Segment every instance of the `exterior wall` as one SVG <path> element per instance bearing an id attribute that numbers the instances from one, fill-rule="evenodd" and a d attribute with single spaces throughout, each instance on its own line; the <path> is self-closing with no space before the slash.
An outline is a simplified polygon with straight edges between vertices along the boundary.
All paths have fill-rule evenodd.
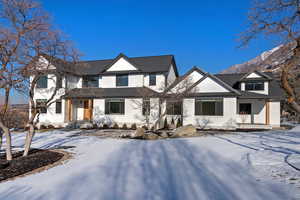
<path id="1" fill-rule="evenodd" d="M 121 126 L 125 123 L 129 126 L 134 123 L 135 123 L 139 126 L 147 124 L 146 123 L 146 117 L 142 115 L 142 102 L 143 102 L 141 98 L 130 98 L 126 99 L 125 100 L 125 113 L 122 115 L 111 114 L 109 115 L 105 115 L 105 99 L 94 99 L 93 116 L 93 120 L 95 123 L 102 124 L 106 124 L 110 126 L 116 123 L 120 126 Z M 149 117 L 150 123 L 153 123 L 158 116 L 157 113 L 158 113 L 158 109 L 157 102 L 158 104 L 158 99 L 154 98 L 150 100 L 151 110 L 150 119 Z"/>
<path id="2" fill-rule="evenodd" d="M 280 114 L 281 112 L 280 101 L 275 101 L 273 102 L 269 102 L 270 110 L 270 125 L 272 125 L 272 127 L 280 127 Z"/>
<path id="3" fill-rule="evenodd" d="M 148 74 L 144 76 L 144 85 L 142 85 L 150 88 L 155 91 L 159 91 L 158 92 L 163 90 L 164 88 L 165 90 L 165 75 L 163 74 L 156 74 L 156 85 L 154 86 L 149 86 L 149 74 Z"/>
<path id="4" fill-rule="evenodd" d="M 173 64 L 172 66 L 171 64 L 170 69 L 167 76 L 167 85 L 169 85 L 173 83 L 176 79 L 176 76 L 175 72 Z"/>
<path id="5" fill-rule="evenodd" d="M 184 109 L 183 118 L 183 125 L 192 124 L 199 128 L 210 129 L 208 128 L 217 129 L 234 129 L 237 127 L 236 120 L 236 107 L 237 99 L 235 98 L 224 98 L 223 101 L 224 102 L 223 109 L 223 116 L 196 116 L 195 113 L 195 99 L 187 99 L 189 98 L 183 100 L 183 111 Z"/>
<path id="6" fill-rule="evenodd" d="M 144 81 L 144 75 L 142 74 L 129 74 L 128 77 L 128 86 L 121 86 L 124 87 L 143 87 Z M 99 81 L 99 86 L 102 88 L 116 88 L 116 75 L 110 75 L 108 76 L 103 76 L 101 77 L 101 81 Z"/>
<path id="7" fill-rule="evenodd" d="M 170 93 L 184 92 L 183 91 L 185 90 L 194 83 L 201 79 L 203 76 L 203 75 L 196 71 L 194 71 L 189 75 L 185 78 L 185 79 L 180 82 L 173 88 L 173 90 L 172 88 Z"/>
<path id="8" fill-rule="evenodd" d="M 252 109 L 251 111 L 253 116 L 252 116 L 254 121 L 252 122 L 259 124 L 265 124 L 266 122 L 266 108 L 265 104 L 266 104 L 265 100 L 249 99 L 240 99 L 238 100 L 238 104 L 241 103 L 250 103 L 252 104 L 251 109 Z M 243 115 L 237 114 L 237 121 L 239 123 L 251 123 L 251 115 Z M 239 112 L 239 105 L 237 105 L 237 113 Z M 279 116 L 280 118 L 280 115 Z"/>
<path id="9" fill-rule="evenodd" d="M 261 76 L 256 73 L 252 73 L 248 75 L 247 78 L 261 78 Z"/>
<path id="10" fill-rule="evenodd" d="M 195 89 L 196 91 L 202 93 L 219 92 L 230 92 L 222 86 L 217 83 L 209 77 L 208 77 L 205 79 L 196 86 Z"/>
<path id="11" fill-rule="evenodd" d="M 62 126 L 66 123 L 64 123 L 65 104 L 65 100 L 62 100 L 62 112 L 58 114 L 56 112 L 56 108 L 55 110 L 56 103 L 52 103 L 49 107 L 48 106 L 47 113 L 41 113 L 39 117 L 39 120 L 40 124 L 60 126 Z M 34 102 L 38 99 L 50 99 L 55 88 L 56 80 L 56 76 L 53 74 L 48 74 L 48 88 L 35 88 L 34 95 Z M 60 96 L 64 94 L 66 89 L 62 88 L 57 91 L 57 95 L 53 98 L 53 102 L 54 102 L 58 99 L 60 99 Z M 65 80 L 64 78 L 63 81 L 63 85 L 64 87 Z M 32 76 L 30 79 L 32 80 Z"/>
<path id="12" fill-rule="evenodd" d="M 133 70 L 137 70 L 133 65 L 128 62 L 128 61 L 121 57 L 117 62 L 110 67 L 107 71 L 124 71 Z"/>

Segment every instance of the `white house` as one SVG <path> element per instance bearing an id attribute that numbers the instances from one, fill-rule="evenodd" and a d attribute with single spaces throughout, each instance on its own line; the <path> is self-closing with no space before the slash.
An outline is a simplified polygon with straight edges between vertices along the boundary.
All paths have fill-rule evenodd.
<path id="1" fill-rule="evenodd" d="M 162 125 L 166 119 L 168 123 L 180 121 L 183 125 L 192 124 L 200 128 L 223 129 L 252 128 L 272 128 L 280 126 L 280 100 L 282 100 L 283 94 L 281 89 L 270 73 L 255 72 L 244 74 L 219 74 L 213 75 L 194 67 L 182 76 L 179 76 L 174 56 L 170 55 L 139 57 L 129 58 L 122 53 L 114 59 L 106 60 L 82 61 L 67 69 L 64 77 L 55 77 L 55 69 L 64 70 L 64 66 L 51 62 L 52 69 L 47 76 L 42 77 L 38 80 L 34 98 L 37 103 L 47 100 L 51 95 L 51 89 L 57 84 L 60 88 L 54 99 L 54 103 L 47 108 L 40 107 L 39 124 L 59 126 L 64 126 L 71 122 L 85 120 L 97 123 L 110 125 L 116 123 L 121 126 L 125 123 L 128 127 L 134 123 L 138 125 L 153 124 L 158 120 L 159 116 L 163 116 L 159 124 Z"/>

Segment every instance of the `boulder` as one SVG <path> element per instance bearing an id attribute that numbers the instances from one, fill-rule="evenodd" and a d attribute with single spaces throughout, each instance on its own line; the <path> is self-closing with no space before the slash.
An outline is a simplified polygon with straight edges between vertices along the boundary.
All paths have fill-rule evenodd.
<path id="1" fill-rule="evenodd" d="M 193 136 L 195 135 L 197 131 L 195 127 L 194 126 L 190 124 L 190 125 L 183 126 L 176 129 L 175 130 L 173 134 L 172 133 L 171 137 L 178 137 Z"/>
<path id="2" fill-rule="evenodd" d="M 157 134 L 153 133 L 148 133 L 144 135 L 143 139 L 150 140 L 155 140 L 159 138 L 159 136 Z"/>
<path id="3" fill-rule="evenodd" d="M 169 137 L 168 133 L 164 131 L 163 131 L 159 133 L 161 135 L 159 136 L 165 138 Z"/>
<path id="4" fill-rule="evenodd" d="M 90 122 L 84 122 L 80 124 L 79 128 L 82 129 L 92 129 L 93 128 L 93 124 Z"/>
<path id="5" fill-rule="evenodd" d="M 131 134 L 131 138 L 142 138 L 145 134 L 145 130 L 143 128 L 139 127 L 135 130 L 136 131 Z"/>

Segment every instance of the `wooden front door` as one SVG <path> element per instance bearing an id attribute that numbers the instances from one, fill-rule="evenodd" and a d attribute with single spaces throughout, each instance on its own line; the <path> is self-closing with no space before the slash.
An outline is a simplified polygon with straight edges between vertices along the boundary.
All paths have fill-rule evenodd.
<path id="1" fill-rule="evenodd" d="M 93 108 L 92 101 L 93 103 L 92 99 L 88 99 L 90 100 L 83 100 L 84 112 L 84 114 L 83 119 L 86 120 L 91 120 L 92 118 L 92 110 Z"/>

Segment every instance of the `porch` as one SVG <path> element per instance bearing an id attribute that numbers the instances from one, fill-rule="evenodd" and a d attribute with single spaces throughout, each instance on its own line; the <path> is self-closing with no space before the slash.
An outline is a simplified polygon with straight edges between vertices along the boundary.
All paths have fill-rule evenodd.
<path id="1" fill-rule="evenodd" d="M 66 102 L 65 109 L 65 122 L 79 121 L 83 120 L 87 121 L 91 121 L 92 120 L 93 112 L 93 99 L 66 99 L 65 104 Z"/>

